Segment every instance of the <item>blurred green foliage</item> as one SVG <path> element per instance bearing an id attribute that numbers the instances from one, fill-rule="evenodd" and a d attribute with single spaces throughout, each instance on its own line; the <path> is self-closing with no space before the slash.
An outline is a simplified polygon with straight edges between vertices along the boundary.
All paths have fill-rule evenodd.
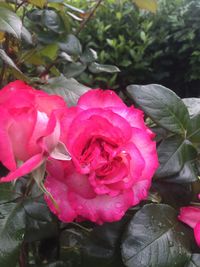
<path id="1" fill-rule="evenodd" d="M 11 80 L 18 78 L 26 81 L 30 83 L 37 83 L 37 86 L 44 83 L 48 83 L 49 78 L 56 77 L 63 77 L 69 79 L 78 76 L 84 72 L 93 73 L 102 72 L 115 73 L 120 71 L 116 66 L 100 64 L 98 60 L 98 56 L 95 50 L 90 48 L 85 41 L 83 46 L 79 39 L 78 35 L 82 28 L 81 23 L 84 22 L 93 10 L 86 12 L 69 4 L 69 1 L 51 0 L 37 0 L 17 1 L 9 0 L 7 1 L 0 1 L 0 87 L 6 84 Z"/>
<path id="2" fill-rule="evenodd" d="M 99 52 L 99 59 L 102 64 L 113 64 L 118 66 L 121 71 L 119 74 L 114 74 L 109 78 L 105 75 L 100 74 L 93 76 L 84 74 L 81 78 L 83 82 L 93 83 L 95 85 L 100 84 L 104 87 L 120 88 L 124 89 L 127 84 L 134 83 L 138 84 L 155 83 L 162 84 L 176 91 L 180 96 L 197 95 L 200 83 L 200 45 L 199 41 L 200 35 L 200 4 L 198 0 L 159 0 L 156 15 L 147 11 L 138 9 L 131 0 L 108 0 L 103 3 L 88 24 L 82 31 L 79 36 L 82 43 L 87 44 Z M 90 8 L 94 5 L 94 1 L 78 0 L 72 0 L 71 3 L 85 10 Z"/>

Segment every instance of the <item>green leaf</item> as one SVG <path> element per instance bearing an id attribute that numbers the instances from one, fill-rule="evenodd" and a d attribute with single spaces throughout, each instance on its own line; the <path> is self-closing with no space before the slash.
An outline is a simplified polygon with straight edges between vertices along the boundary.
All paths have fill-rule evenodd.
<path id="1" fill-rule="evenodd" d="M 169 205 L 175 208 L 180 209 L 180 207 L 187 206 L 189 202 L 190 202 L 194 195 L 194 193 L 192 190 L 191 184 L 189 183 L 173 183 L 169 182 L 169 178 L 168 181 L 158 180 L 154 180 L 152 186 L 153 192 L 157 192 L 158 194 L 161 198 L 162 203 L 168 204 Z"/>
<path id="2" fill-rule="evenodd" d="M 115 66 L 111 65 L 107 65 L 99 64 L 95 62 L 94 62 L 90 64 L 88 68 L 89 68 L 89 70 L 93 73 L 99 73 L 104 72 L 111 73 L 120 72 L 119 68 L 118 68 Z"/>
<path id="3" fill-rule="evenodd" d="M 38 198 L 28 199 L 24 202 L 24 209 L 26 216 L 26 225 L 27 223 L 26 232 L 26 241 L 31 242 L 54 236 L 57 234 L 57 225 L 55 221 L 53 220 L 52 215 L 49 210 L 42 196 L 42 197 Z"/>
<path id="4" fill-rule="evenodd" d="M 190 263 L 188 263 L 183 267 L 200 267 L 200 254 L 192 254 L 192 256 L 189 262 Z"/>
<path id="5" fill-rule="evenodd" d="M 21 38 L 22 28 L 22 23 L 19 17 L 13 12 L 6 8 L 2 7 L 0 7 L 0 31 L 7 32 L 13 35 L 17 38 Z"/>
<path id="6" fill-rule="evenodd" d="M 199 114 L 200 114 L 200 98 L 186 98 L 182 99 L 182 100 L 187 107 L 189 112 L 190 116 L 193 117 Z"/>
<path id="7" fill-rule="evenodd" d="M 41 8 L 45 7 L 43 6 L 47 4 L 47 0 L 28 0 L 29 3 L 40 8 Z"/>
<path id="8" fill-rule="evenodd" d="M 32 44 L 33 41 L 32 38 L 31 34 L 23 25 L 21 35 L 22 37 L 27 43 Z"/>
<path id="9" fill-rule="evenodd" d="M 83 19 L 75 15 L 75 14 L 68 11 L 67 14 L 75 20 L 80 21 L 84 20 Z"/>
<path id="10" fill-rule="evenodd" d="M 183 167 L 178 174 L 168 177 L 168 179 L 164 179 L 164 181 L 167 181 L 173 183 L 181 183 L 179 184 L 185 183 L 189 183 L 194 182 L 198 180 L 198 170 L 195 162 L 191 161 L 189 161 L 185 163 Z"/>
<path id="11" fill-rule="evenodd" d="M 61 235 L 61 259 L 66 262 L 69 266 L 84 267 L 103 267 L 101 266 L 108 267 L 122 267 L 124 266 L 121 260 L 120 253 L 119 255 L 118 251 L 120 244 L 120 239 L 121 233 L 124 228 L 124 226 L 127 222 L 126 217 L 120 221 L 112 223 L 106 223 L 101 226 L 97 226 L 92 229 L 86 230 L 80 228 L 72 228 L 65 230 Z"/>
<path id="12" fill-rule="evenodd" d="M 61 52 L 60 55 L 61 58 L 68 62 L 73 62 L 73 58 L 65 52 Z"/>
<path id="13" fill-rule="evenodd" d="M 42 24 L 43 10 L 39 9 L 30 9 L 32 10 L 26 12 L 28 13 L 26 14 L 28 18 L 32 21 L 37 25 L 41 25 Z M 47 34 L 49 34 L 48 32 Z"/>
<path id="14" fill-rule="evenodd" d="M 141 9 L 145 9 L 152 12 L 152 13 L 156 13 L 157 9 L 157 1 L 155 0 L 133 0 L 134 3 Z"/>
<path id="15" fill-rule="evenodd" d="M 76 7 L 63 2 L 64 1 L 61 1 L 65 7 L 66 7 L 72 10 L 73 11 L 77 12 L 81 14 L 82 14 L 86 13 L 82 10 Z"/>
<path id="16" fill-rule="evenodd" d="M 11 183 L 1 183 L 0 186 L 0 204 L 4 203 L 9 202 L 12 200 L 16 199 L 16 198 L 21 196 L 20 194 L 16 195 L 15 196 L 15 191 Z M 1 208 L 0 210 L 1 212 Z"/>
<path id="17" fill-rule="evenodd" d="M 81 55 L 80 59 L 82 62 L 87 64 L 90 63 L 94 62 L 97 58 L 97 54 L 96 51 L 90 48 L 86 48 L 86 49 L 82 55 Z"/>
<path id="18" fill-rule="evenodd" d="M 192 117 L 190 121 L 190 126 L 188 128 L 187 137 L 191 142 L 196 143 L 200 143 L 200 114 L 196 114 L 198 115 Z"/>
<path id="19" fill-rule="evenodd" d="M 180 136 L 173 136 L 163 140 L 163 141 L 159 146 L 157 151 L 160 165 L 157 171 L 156 172 L 156 177 L 165 177 L 173 175 L 178 173 L 183 168 L 185 163 L 188 161 L 194 160 L 197 156 L 197 151 L 192 144 L 192 143 L 179 137 Z"/>
<path id="20" fill-rule="evenodd" d="M 149 266 L 156 267 L 170 267 L 174 266 L 179 267 L 183 267 L 185 263 L 189 260 L 190 254 L 189 248 L 190 246 L 188 237 L 185 228 L 178 220 L 176 211 L 170 206 L 163 204 L 158 205 L 154 204 L 149 204 L 140 209 L 135 215 L 128 226 L 123 238 L 122 245 L 122 256 L 124 263 L 127 267 L 145 267 Z"/>
<path id="21" fill-rule="evenodd" d="M 189 115 L 188 111 L 186 107 L 182 101 L 174 92 L 167 88 L 163 86 L 155 84 L 146 85 L 142 86 L 138 85 L 131 85 L 126 88 L 130 96 L 145 112 L 154 121 L 159 125 L 168 130 L 175 133 L 181 134 L 185 136 L 189 121 Z"/>
<path id="22" fill-rule="evenodd" d="M 45 91 L 51 94 L 59 95 L 65 99 L 67 103 L 68 106 L 75 106 L 79 98 L 83 93 L 87 92 L 90 88 L 87 87 L 79 83 L 74 79 L 73 78 L 69 79 L 65 78 L 62 74 L 62 76 L 54 78 L 49 79 L 48 81 L 48 85 L 42 87 Z"/>
<path id="23" fill-rule="evenodd" d="M 58 45 L 56 44 L 49 44 L 39 51 L 39 55 L 40 54 L 52 60 L 53 60 L 57 57 L 58 51 Z"/>
<path id="24" fill-rule="evenodd" d="M 86 68 L 86 65 L 82 64 L 84 63 L 77 62 L 74 62 L 67 64 L 64 71 L 64 75 L 68 78 L 76 77 L 80 75 Z"/>
<path id="25" fill-rule="evenodd" d="M 63 40 L 61 41 L 63 42 L 59 42 L 60 49 L 64 51 L 68 54 L 70 55 L 74 55 L 76 56 L 81 54 L 82 52 L 82 47 L 80 43 L 80 42 L 77 37 L 72 34 L 70 34 Z"/>
<path id="26" fill-rule="evenodd" d="M 25 230 L 25 220 L 24 211 L 21 203 L 8 203 L 0 206 L 1 207 L 0 226 L 0 266 L 3 267 L 16 267 L 16 263 L 18 262 L 19 250 L 24 238 Z"/>
<path id="27" fill-rule="evenodd" d="M 57 13 L 53 10 L 49 9 L 45 9 L 43 13 L 42 20 L 45 26 L 49 29 L 56 33 L 63 33 L 64 31 L 64 24 L 61 18 L 58 13 Z"/>

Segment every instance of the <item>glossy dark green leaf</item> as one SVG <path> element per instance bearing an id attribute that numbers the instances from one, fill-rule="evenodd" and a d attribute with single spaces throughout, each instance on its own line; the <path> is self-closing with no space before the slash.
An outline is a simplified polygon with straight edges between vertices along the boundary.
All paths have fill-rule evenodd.
<path id="1" fill-rule="evenodd" d="M 57 225 L 55 221 L 53 220 L 52 215 L 45 202 L 44 201 L 43 196 L 39 198 L 27 199 L 24 203 L 24 209 L 26 216 L 26 235 L 25 237 L 26 241 L 31 242 L 54 236 L 56 235 L 57 231 Z"/>
<path id="2" fill-rule="evenodd" d="M 115 66 L 111 65 L 107 65 L 99 64 L 95 62 L 94 62 L 90 64 L 88 68 L 89 68 L 89 70 L 93 73 L 99 73 L 104 72 L 111 73 L 120 72 L 119 68 L 118 68 Z"/>
<path id="3" fill-rule="evenodd" d="M 74 56 L 80 55 L 82 51 L 82 47 L 80 43 L 80 42 L 77 37 L 72 34 L 70 34 L 63 40 L 61 41 L 63 42 L 59 42 L 60 49 L 64 51 L 68 54 L 71 55 L 76 55 Z"/>
<path id="4" fill-rule="evenodd" d="M 66 77 L 62 76 L 55 78 L 48 79 L 48 85 L 42 87 L 44 90 L 51 94 L 56 94 L 62 96 L 66 101 L 68 106 L 72 106 L 76 105 L 78 98 L 84 93 L 91 89 L 79 83 L 74 79 L 67 79 Z"/>
<path id="5" fill-rule="evenodd" d="M 192 256 L 189 262 L 190 263 L 188 263 L 183 267 L 200 267 L 200 254 L 192 254 Z"/>
<path id="6" fill-rule="evenodd" d="M 200 143 L 200 113 L 192 117 L 190 121 L 190 125 L 187 132 L 187 138 L 193 142 L 194 143 Z"/>
<path id="7" fill-rule="evenodd" d="M 95 62 L 93 61 L 97 60 L 97 55 L 96 51 L 90 48 L 86 48 L 86 49 L 82 55 L 81 55 L 80 59 L 82 62 L 87 64 L 90 63 Z"/>
<path id="8" fill-rule="evenodd" d="M 157 192 L 160 197 L 162 203 L 168 204 L 169 205 L 177 209 L 179 211 L 180 207 L 187 206 L 191 201 L 193 197 L 194 193 L 192 190 L 191 184 L 187 183 L 171 183 L 169 179 L 166 181 L 162 179 L 158 179 L 160 180 L 153 181 L 153 183 L 151 189 L 154 193 Z"/>
<path id="9" fill-rule="evenodd" d="M 79 76 L 86 68 L 86 65 L 83 64 L 79 62 L 73 62 L 68 64 L 67 64 L 65 68 L 64 73 L 67 78 L 71 78 Z"/>
<path id="10" fill-rule="evenodd" d="M 69 264 L 69 266 L 78 267 L 90 267 L 94 266 L 99 267 L 105 266 L 103 267 L 122 267 L 124 266 L 121 260 L 119 248 L 120 242 L 121 233 L 127 220 L 125 219 L 118 222 L 112 223 L 106 223 L 101 226 L 96 226 L 94 229 L 87 232 L 82 229 L 68 229 L 63 232 L 61 236 L 61 256 L 62 260 Z"/>
<path id="11" fill-rule="evenodd" d="M 189 120 L 189 114 L 187 108 L 183 102 L 174 92 L 167 88 L 163 86 L 155 84 L 146 85 L 142 86 L 138 85 L 131 85 L 126 88 L 130 96 L 145 112 L 149 117 L 159 125 L 168 130 L 175 133 L 181 134 L 185 136 L 185 133 L 188 126 Z"/>
<path id="12" fill-rule="evenodd" d="M 6 8 L 2 7 L 0 7 L 0 31 L 7 32 L 13 35 L 18 38 L 21 38 L 22 28 L 22 23 L 19 17 L 13 12 Z"/>
<path id="13" fill-rule="evenodd" d="M 190 116 L 193 117 L 199 114 L 200 114 L 200 98 L 185 98 L 183 99 L 182 99 L 185 105 L 187 106 Z"/>
<path id="14" fill-rule="evenodd" d="M 181 170 L 186 162 L 195 159 L 197 156 L 197 151 L 192 144 L 192 143 L 187 140 L 185 140 L 178 136 L 173 136 L 166 139 L 159 145 L 158 149 L 158 153 L 159 161 L 160 165 L 156 173 L 157 178 L 158 177 L 165 177 L 170 176 L 176 174 L 181 171 Z"/>
<path id="15" fill-rule="evenodd" d="M 17 262 L 18 262 L 19 250 L 20 246 L 22 243 L 24 238 L 25 230 L 25 216 L 22 204 L 18 203 L 6 203 L 8 204 L 0 205 L 0 213 L 1 211 L 0 218 L 0 266 L 3 267 L 15 267 Z"/>
<path id="16" fill-rule="evenodd" d="M 183 167 L 178 174 L 171 176 L 166 179 L 164 179 L 164 181 L 168 181 L 172 183 L 189 183 L 194 182 L 198 180 L 198 169 L 195 161 L 189 161 L 185 163 Z"/>
<path id="17" fill-rule="evenodd" d="M 95 227 L 88 240 L 86 240 L 85 245 L 83 250 L 84 254 L 83 259 L 84 267 L 90 266 L 103 267 L 101 266 L 108 267 L 113 267 L 111 266 L 119 267 L 123 267 L 124 265 L 122 262 L 120 252 L 120 245 L 121 235 L 124 229 L 124 227 L 129 219 L 128 217 L 124 217 L 121 221 L 112 223 L 105 223 L 104 225 Z"/>
<path id="18" fill-rule="evenodd" d="M 27 17 L 37 25 L 41 25 L 42 21 L 43 11 L 42 9 L 32 9 L 26 13 Z"/>
<path id="19" fill-rule="evenodd" d="M 61 18 L 57 12 L 53 10 L 49 9 L 50 10 L 46 9 L 48 10 L 44 10 L 42 18 L 44 25 L 49 29 L 56 33 L 63 33 L 64 31 L 64 24 Z"/>
<path id="20" fill-rule="evenodd" d="M 43 32 L 39 32 L 37 38 L 39 39 L 37 40 L 44 44 L 48 44 L 51 45 L 53 43 L 57 43 L 59 38 L 59 34 L 57 34 L 51 31 L 41 31 Z"/>
<path id="21" fill-rule="evenodd" d="M 190 257 L 190 253 L 189 246 L 190 248 L 189 240 L 184 227 L 177 219 L 177 212 L 170 206 L 163 204 L 158 205 L 154 204 L 150 204 L 145 206 L 137 212 L 129 224 L 123 238 L 122 245 L 122 255 L 124 263 L 128 267 L 166 267 L 183 267 Z"/>
<path id="22" fill-rule="evenodd" d="M 1 184 L 0 185 L 0 204 L 3 203 L 10 201 L 16 198 L 14 195 L 13 190 L 14 192 L 14 190 L 11 183 L 3 183 Z M 0 211 L 1 213 L 1 209 Z"/>

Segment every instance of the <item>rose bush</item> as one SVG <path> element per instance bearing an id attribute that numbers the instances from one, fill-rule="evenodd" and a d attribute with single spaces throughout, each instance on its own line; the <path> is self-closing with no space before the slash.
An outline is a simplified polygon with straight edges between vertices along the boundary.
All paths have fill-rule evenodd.
<path id="1" fill-rule="evenodd" d="M 56 208 L 50 197 L 46 196 L 46 200 L 51 210 L 64 222 L 70 222 L 75 219 L 79 221 L 87 219 L 100 224 L 104 222 L 110 222 L 118 220 L 122 217 L 128 208 L 139 203 L 141 200 L 146 199 L 153 175 L 158 166 L 158 160 L 156 150 L 156 143 L 153 141 L 154 135 L 150 129 L 145 125 L 143 117 L 143 112 L 133 107 L 127 107 L 123 102 L 113 91 L 96 89 L 89 91 L 80 97 L 77 106 L 69 108 L 67 112 L 63 117 L 61 121 L 61 140 L 66 146 L 72 158 L 71 162 L 64 162 L 53 159 L 49 160 L 47 167 L 48 175 L 45 182 L 46 188 L 52 195 L 58 205 Z"/>
<path id="2" fill-rule="evenodd" d="M 16 81 L 11 83 L 10 83 L 0 91 L 0 111 L 1 115 L 0 120 L 0 161 L 10 172 L 7 176 L 1 178 L 1 182 L 6 182 L 11 181 L 30 172 L 41 164 L 47 155 L 52 152 L 58 143 L 60 135 L 60 127 L 59 118 L 61 115 L 61 109 L 66 108 L 66 104 L 62 98 L 58 96 L 51 96 L 44 92 L 32 88 L 21 81 Z"/>
<path id="3" fill-rule="evenodd" d="M 196 241 L 199 247 L 200 245 L 200 209 L 199 207 L 195 207 L 189 206 L 187 207 L 182 207 L 180 211 L 180 214 L 178 218 L 183 222 L 190 226 L 190 227 L 194 229 L 194 234 Z M 199 193 L 199 197 L 200 199 L 200 195 Z"/>

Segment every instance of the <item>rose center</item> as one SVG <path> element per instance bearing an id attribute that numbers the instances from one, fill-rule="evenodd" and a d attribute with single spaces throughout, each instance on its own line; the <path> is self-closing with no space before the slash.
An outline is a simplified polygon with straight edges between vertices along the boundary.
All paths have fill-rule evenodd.
<path id="1" fill-rule="evenodd" d="M 122 164 L 124 167 L 124 160 L 122 156 L 118 152 L 118 145 L 117 145 L 113 143 L 109 140 L 107 140 L 104 138 L 96 137 L 92 137 L 86 144 L 81 154 L 80 159 L 82 166 L 89 166 L 91 170 L 95 171 L 96 176 L 98 179 L 102 179 L 111 174 L 116 172 L 120 167 Z"/>

